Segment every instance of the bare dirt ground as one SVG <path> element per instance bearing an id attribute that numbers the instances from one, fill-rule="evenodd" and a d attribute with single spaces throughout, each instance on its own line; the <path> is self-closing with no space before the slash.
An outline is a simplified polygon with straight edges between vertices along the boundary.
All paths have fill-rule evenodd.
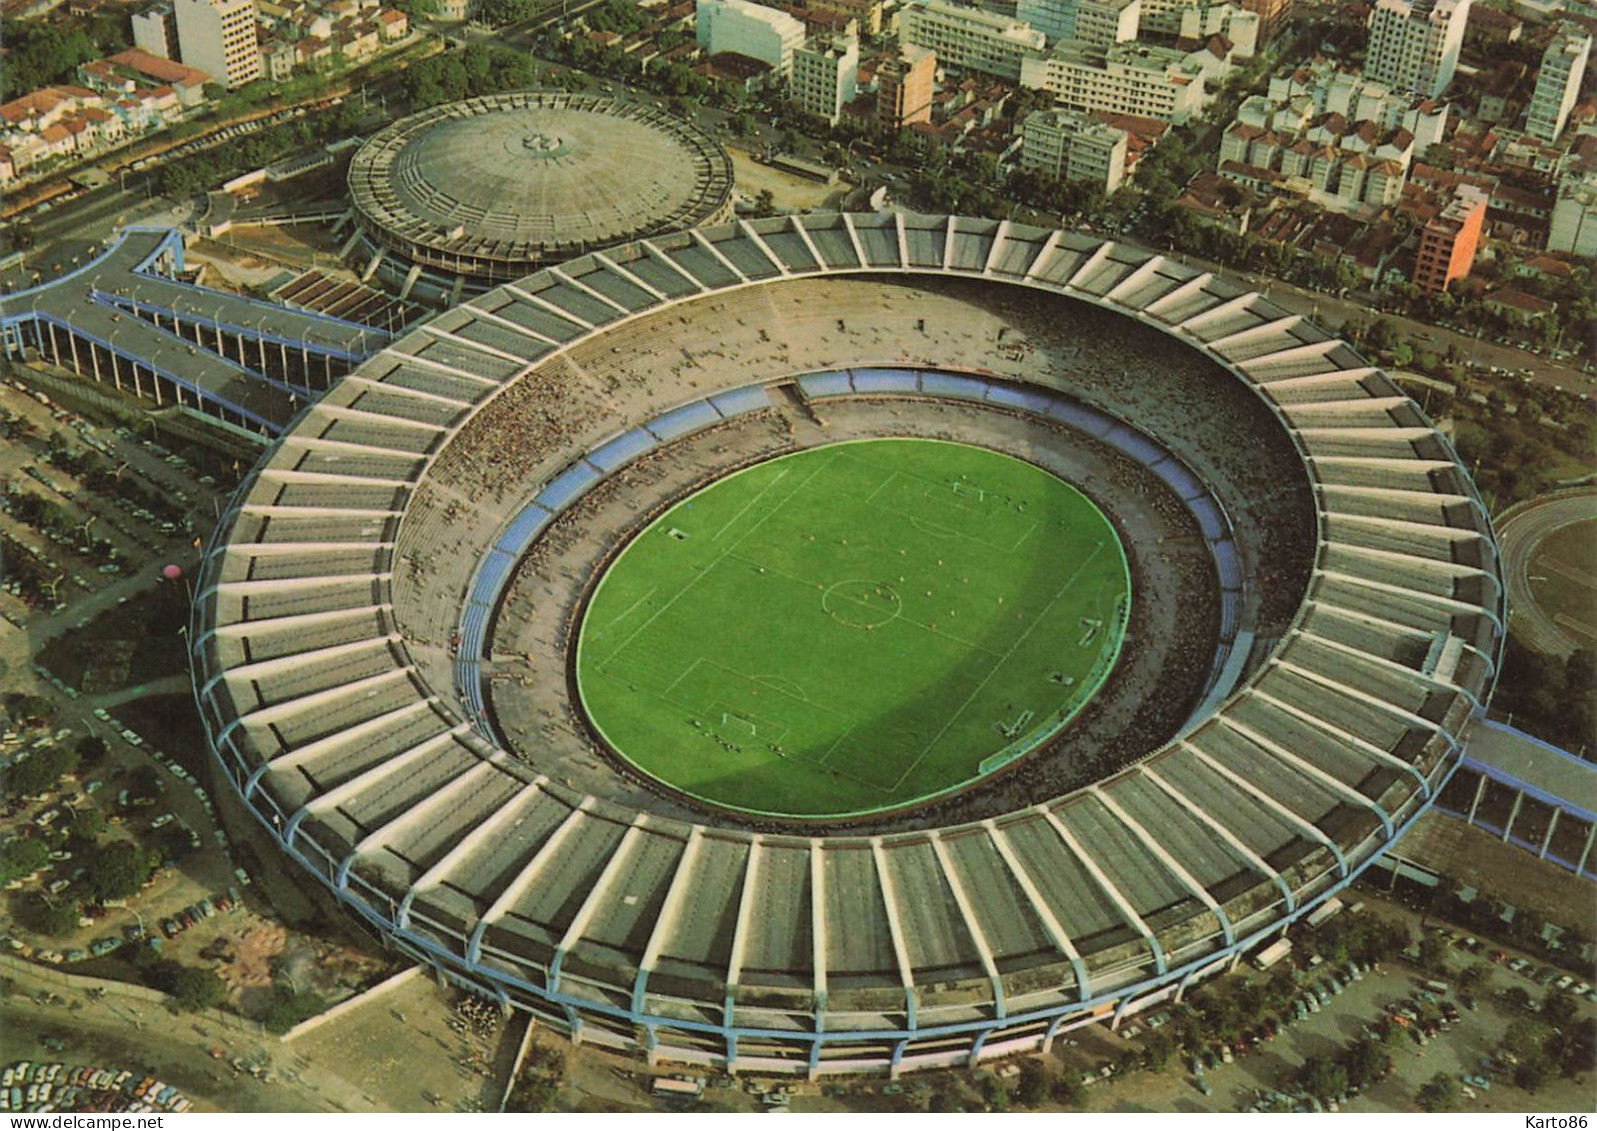
<path id="1" fill-rule="evenodd" d="M 729 148 L 734 168 L 734 182 L 738 190 L 753 199 L 763 190 L 771 190 L 776 208 L 798 212 L 839 206 L 849 186 L 841 184 L 829 186 L 758 163 L 742 150 Z"/>

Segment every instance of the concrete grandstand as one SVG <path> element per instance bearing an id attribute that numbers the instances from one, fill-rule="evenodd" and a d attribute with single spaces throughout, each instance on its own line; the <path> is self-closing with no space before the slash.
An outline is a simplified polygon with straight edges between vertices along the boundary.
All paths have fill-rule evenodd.
<path id="1" fill-rule="evenodd" d="M 185 269 L 183 237 L 174 229 L 129 227 L 100 255 L 64 276 L 0 298 L 0 342 L 9 358 L 41 360 L 140 399 L 155 407 L 197 414 L 258 444 L 275 435 L 297 411 L 392 338 L 386 331 L 350 321 L 198 286 L 179 277 Z"/>
<path id="2" fill-rule="evenodd" d="M 378 274 L 396 284 L 401 297 L 458 298 L 576 256 L 640 237 L 721 221 L 731 216 L 732 167 L 729 156 L 712 138 L 687 122 L 649 106 L 600 97 L 548 92 L 517 92 L 434 107 L 392 124 L 362 146 L 349 168 L 349 188 L 358 227 L 345 253 L 360 247 L 365 279 Z"/>
<path id="3" fill-rule="evenodd" d="M 910 1071 L 1046 1047 L 1060 1031 L 1165 1001 L 1274 936 L 1351 880 L 1432 802 L 1461 761 L 1461 742 L 1489 696 L 1503 637 L 1504 591 L 1487 513 L 1448 443 L 1391 381 L 1342 342 L 1226 278 L 1091 236 L 984 220 L 899 214 L 785 217 L 642 240 L 583 257 L 469 300 L 393 343 L 307 409 L 240 489 L 204 556 L 191 630 L 196 695 L 219 765 L 264 827 L 340 901 L 393 945 L 462 984 L 587 1040 L 672 1062 L 807 1075 Z M 569 541 L 563 516 L 609 494 L 644 509 L 681 485 L 663 471 L 682 444 L 734 464 L 819 436 L 917 428 L 1003 431 L 1007 420 L 1028 452 L 1095 447 L 1093 495 L 1148 494 L 1121 529 L 1145 564 L 1190 543 L 1196 556 L 1166 566 L 1204 612 L 1189 657 L 1129 652 L 1128 695 L 1163 666 L 1191 666 L 1158 730 L 1074 761 L 1068 749 L 910 822 L 834 827 L 743 824 L 624 779 L 551 702 L 527 713 L 539 724 L 512 734 L 512 686 L 566 679 L 549 656 L 514 654 L 517 586 L 579 600 L 583 578 L 547 568 L 546 543 Z M 1138 633 L 1184 607 L 1180 594 L 1131 615 Z"/>

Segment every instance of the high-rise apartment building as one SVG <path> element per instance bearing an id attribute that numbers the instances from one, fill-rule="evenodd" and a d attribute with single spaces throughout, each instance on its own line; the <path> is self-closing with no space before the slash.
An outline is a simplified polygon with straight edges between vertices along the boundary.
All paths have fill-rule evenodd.
<path id="1" fill-rule="evenodd" d="M 1292 10 L 1292 0 L 1242 0 L 1243 9 L 1257 14 L 1260 18 L 1259 42 L 1261 46 L 1269 41 L 1284 25 Z"/>
<path id="2" fill-rule="evenodd" d="M 261 68 L 257 38 L 254 0 L 173 0 L 181 61 L 186 65 L 206 72 L 231 89 L 261 77 Z"/>
<path id="3" fill-rule="evenodd" d="M 1527 113 L 1526 133 L 1540 140 L 1553 143 L 1562 133 L 1577 99 L 1592 48 L 1592 37 L 1577 25 L 1564 23 L 1543 53 L 1532 98 Z"/>
<path id="4" fill-rule="evenodd" d="M 1029 57 L 1024 61 L 1020 85 L 1052 92 L 1061 106 L 1082 111 L 1128 114 L 1182 124 L 1201 111 L 1206 97 L 1204 78 L 1181 51 L 1138 43 L 1121 43 L 1106 49 L 1090 47 L 1076 40 L 1061 40 L 1046 56 Z"/>
<path id="5" fill-rule="evenodd" d="M 1421 231 L 1413 276 L 1413 283 L 1425 291 L 1444 292 L 1451 283 L 1468 275 L 1480 241 L 1488 204 L 1488 194 L 1478 187 L 1466 184 L 1455 187 L 1453 198 L 1438 216 L 1427 223 Z"/>
<path id="6" fill-rule="evenodd" d="M 1143 0 L 1077 0 L 1074 38 L 1091 45 L 1106 48 L 1114 44 L 1136 40 Z"/>
<path id="7" fill-rule="evenodd" d="M 989 74 L 1012 81 L 1020 77 L 1021 61 L 1028 56 L 1041 53 L 1047 44 L 1044 33 L 1014 19 L 937 0 L 915 0 L 900 14 L 900 38 L 903 43 L 933 50 L 941 64 Z"/>
<path id="8" fill-rule="evenodd" d="M 788 13 L 746 0 L 698 0 L 696 8 L 696 35 L 699 46 L 710 56 L 731 52 L 767 63 L 782 80 L 791 75 L 793 53 L 805 40 L 804 23 Z"/>
<path id="9" fill-rule="evenodd" d="M 1018 0 L 1015 18 L 1028 26 L 1043 33 L 1049 42 L 1075 37 L 1076 15 L 1077 5 L 1075 0 Z"/>
<path id="10" fill-rule="evenodd" d="M 913 123 L 930 121 L 936 64 L 936 54 L 929 49 L 901 44 L 896 52 L 879 62 L 876 75 L 877 93 L 876 110 L 877 124 L 882 130 L 895 131 Z"/>
<path id="11" fill-rule="evenodd" d="M 1025 118 L 1022 128 L 1021 170 L 1063 180 L 1093 184 L 1107 195 L 1115 191 L 1123 182 L 1128 142 L 1127 132 L 1096 121 L 1081 112 L 1062 109 L 1034 111 Z"/>
<path id="12" fill-rule="evenodd" d="M 853 100 L 857 93 L 859 47 L 857 38 L 817 37 L 793 51 L 790 90 L 791 97 L 805 113 L 822 119 L 834 126 L 841 117 L 843 107 Z"/>
<path id="13" fill-rule="evenodd" d="M 1370 21 L 1365 73 L 1377 81 L 1432 97 L 1440 96 L 1455 76 L 1471 0 L 1377 0 Z"/>
<path id="14" fill-rule="evenodd" d="M 1066 39 L 1078 39 L 1097 46 L 1107 46 L 1113 43 L 1135 40 L 1145 0 L 1018 0 L 1016 12 L 1018 21 L 1043 32 L 1050 42 Z"/>
<path id="15" fill-rule="evenodd" d="M 157 57 L 175 61 L 180 59 L 179 37 L 175 11 L 172 2 L 162 2 L 135 13 L 132 17 L 132 28 L 135 46 Z"/>

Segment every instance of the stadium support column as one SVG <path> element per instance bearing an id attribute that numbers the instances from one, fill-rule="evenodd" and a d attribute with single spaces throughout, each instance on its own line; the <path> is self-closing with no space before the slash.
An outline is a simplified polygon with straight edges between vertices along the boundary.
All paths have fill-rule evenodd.
<path id="1" fill-rule="evenodd" d="M 339 256 L 340 260 L 346 260 L 351 254 L 360 240 L 362 234 L 358 226 L 352 232 L 349 238 L 339 250 Z"/>
<path id="2" fill-rule="evenodd" d="M 907 1038 L 896 1042 L 893 1047 L 889 1064 L 889 1079 L 896 1080 L 900 1077 L 902 1060 L 908 1044 Z"/>
<path id="3" fill-rule="evenodd" d="M 1473 826 L 1478 808 L 1483 798 L 1488 778 L 1482 772 L 1478 779 L 1478 785 L 1466 816 L 1466 823 Z"/>
<path id="4" fill-rule="evenodd" d="M 1509 815 L 1504 824 L 1501 840 L 1506 843 L 1510 840 L 1513 827 L 1521 810 L 1525 795 L 1523 790 L 1516 790 L 1513 804 Z"/>
<path id="5" fill-rule="evenodd" d="M 979 1062 L 981 1054 L 990 1031 L 985 1029 L 977 1032 L 970 1051 L 968 1063 L 968 1067 L 975 1068 Z"/>
<path id="6" fill-rule="evenodd" d="M 1551 839 L 1563 809 L 1553 808 L 1550 819 L 1538 852 L 1539 859 L 1545 859 L 1549 851 Z"/>
<path id="7" fill-rule="evenodd" d="M 1585 874 L 1594 844 L 1597 840 L 1597 824 L 1593 824 L 1587 838 L 1576 867 L 1577 874 Z"/>
<path id="8" fill-rule="evenodd" d="M 397 296 L 399 300 L 403 301 L 407 299 L 420 275 L 422 269 L 420 263 L 414 263 L 406 274 L 403 284 Z"/>
<path id="9" fill-rule="evenodd" d="M 362 283 L 369 282 L 378 269 L 385 256 L 385 251 L 379 247 L 372 255 L 362 272 L 360 279 Z"/>

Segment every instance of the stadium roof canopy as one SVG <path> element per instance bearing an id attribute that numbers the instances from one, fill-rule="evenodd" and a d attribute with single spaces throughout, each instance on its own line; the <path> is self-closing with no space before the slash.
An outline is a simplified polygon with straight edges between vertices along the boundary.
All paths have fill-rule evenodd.
<path id="1" fill-rule="evenodd" d="M 394 343 L 309 410 L 261 464 L 222 523 L 197 587 L 194 676 L 218 758 L 267 828 L 347 903 L 409 951 L 592 1038 L 674 1057 L 783 1071 L 853 1071 L 935 1064 L 1038 1044 L 1068 1018 L 1166 993 L 1262 940 L 1348 882 L 1421 812 L 1459 759 L 1459 738 L 1491 686 L 1504 613 L 1497 553 L 1484 509 L 1452 450 L 1408 397 L 1346 344 L 1235 282 L 1166 257 L 1087 236 L 983 220 L 903 215 L 788 216 L 652 240 L 572 262 L 471 300 Z M 457 440 L 497 397 L 548 386 L 568 398 L 591 396 L 625 342 L 654 368 L 606 375 L 648 390 L 654 415 L 713 423 L 743 409 L 722 392 L 795 375 L 786 344 L 759 366 L 726 344 L 765 289 L 801 287 L 817 342 L 843 320 L 822 302 L 831 279 L 890 279 L 906 290 L 957 278 L 1136 320 L 1217 361 L 1236 377 L 1236 395 L 1261 396 L 1303 457 L 1321 536 L 1306 598 L 1292 626 L 1237 691 L 1167 745 L 1088 788 L 985 821 L 880 835 L 804 836 L 682 821 L 578 792 L 495 748 L 472 656 L 447 653 L 470 565 L 422 579 L 418 562 L 447 545 L 451 561 L 480 561 L 525 501 L 477 493 L 470 508 L 428 505 Z M 607 405 L 579 434 L 558 428 L 516 455 L 555 485 L 603 478 L 580 457 L 654 417 L 621 418 Z M 629 339 L 633 321 L 651 310 L 700 321 L 722 353 L 694 358 L 691 383 L 671 380 L 652 344 Z M 1022 365 L 974 383 L 976 397 L 1013 400 L 1029 373 Z M 404 624 L 395 600 L 402 587 L 411 608 L 428 623 Z M 567 360 L 587 343 L 586 369 Z"/>

